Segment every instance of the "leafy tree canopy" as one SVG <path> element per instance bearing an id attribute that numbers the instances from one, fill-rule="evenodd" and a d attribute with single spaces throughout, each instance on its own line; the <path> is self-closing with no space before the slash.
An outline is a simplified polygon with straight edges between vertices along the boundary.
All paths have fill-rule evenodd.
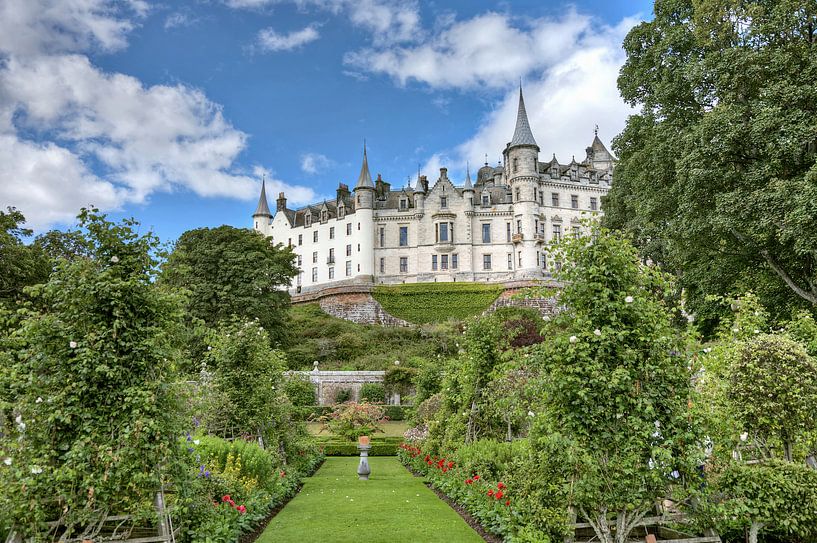
<path id="1" fill-rule="evenodd" d="M 188 311 L 194 317 L 200 319 L 210 326 L 234 316 L 247 321 L 257 318 L 274 343 L 282 343 L 286 338 L 285 326 L 289 297 L 285 288 L 297 273 L 292 251 L 279 245 L 273 245 L 269 239 L 253 231 L 226 226 L 215 228 L 203 228 L 187 231 L 180 237 L 163 270 L 162 281 L 168 285 L 189 290 Z"/>
<path id="2" fill-rule="evenodd" d="M 791 307 L 817 304 L 817 84 L 817 3 L 792 0 L 656 0 L 655 18 L 632 29 L 623 43 L 628 56 L 619 76 L 619 89 L 627 103 L 641 107 L 640 113 L 631 117 L 613 145 L 620 158 L 615 183 L 605 203 L 605 225 L 630 232 L 643 255 L 674 270 L 687 294 L 690 310 L 704 316 L 713 309 L 706 300 L 709 294 L 734 294 L 754 289 L 766 307 L 776 308 L 777 317 L 790 314 Z"/>
<path id="3" fill-rule="evenodd" d="M 10 206 L 6 212 L 0 211 L 0 301 L 8 301 L 19 299 L 22 294 L 24 287 L 44 282 L 48 277 L 50 269 L 47 260 L 41 251 L 36 248 L 23 243 L 23 238 L 32 235 L 32 231 L 23 227 L 25 223 L 25 216 L 18 210 Z"/>

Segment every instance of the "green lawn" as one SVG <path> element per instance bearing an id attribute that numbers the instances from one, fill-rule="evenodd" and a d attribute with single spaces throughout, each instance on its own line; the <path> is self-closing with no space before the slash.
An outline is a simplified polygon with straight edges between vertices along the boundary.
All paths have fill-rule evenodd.
<path id="1" fill-rule="evenodd" d="M 374 433 L 372 437 L 376 439 L 379 437 L 402 437 L 404 433 L 408 428 L 408 423 L 404 421 L 389 421 L 381 425 L 385 433 Z M 317 422 L 307 422 L 307 429 L 310 434 L 320 436 L 327 436 L 332 435 L 327 432 L 319 432 L 321 424 Z"/>
<path id="2" fill-rule="evenodd" d="M 257 542 L 264 543 L 306 543 L 311 542 L 356 543 L 444 542 L 449 543 L 479 543 L 483 541 L 451 508 L 423 484 L 422 479 L 413 477 L 394 457 L 370 457 L 372 473 L 370 481 L 357 480 L 356 470 L 359 458 L 329 457 L 315 475 L 307 479 L 301 491 L 270 523 Z"/>

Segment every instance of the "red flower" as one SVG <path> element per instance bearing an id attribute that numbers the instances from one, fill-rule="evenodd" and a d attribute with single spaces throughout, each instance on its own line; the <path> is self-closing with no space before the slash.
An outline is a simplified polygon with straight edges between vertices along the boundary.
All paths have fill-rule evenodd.
<path id="1" fill-rule="evenodd" d="M 454 463 L 453 461 L 449 461 L 448 464 L 448 468 L 450 469 L 454 467 Z"/>
<path id="2" fill-rule="evenodd" d="M 500 490 L 498 490 L 495 494 L 495 498 L 498 500 L 502 498 L 503 496 L 503 492 Z"/>
<path id="3" fill-rule="evenodd" d="M 473 480 L 470 478 L 469 478 L 465 480 L 465 484 L 469 484 L 469 485 L 473 483 Z"/>
<path id="4" fill-rule="evenodd" d="M 508 499 L 507 501 L 506 499 L 505 506 L 509 506 L 510 504 L 510 500 Z"/>
<path id="5" fill-rule="evenodd" d="M 489 489 L 487 492 L 488 497 L 489 496 L 493 496 L 494 494 L 494 493 L 493 489 Z"/>
<path id="6" fill-rule="evenodd" d="M 424 462 L 430 463 L 431 459 L 430 461 L 430 457 L 427 453 L 424 459 L 426 461 Z"/>
<path id="7" fill-rule="evenodd" d="M 500 481 L 497 485 L 498 488 L 501 489 L 507 488 L 506 487 L 506 485 L 502 482 Z"/>
<path id="8" fill-rule="evenodd" d="M 480 479 L 480 476 L 478 475 L 474 475 L 473 480 L 475 480 L 475 481 Z"/>
<path id="9" fill-rule="evenodd" d="M 244 514 L 246 511 L 246 507 L 243 505 L 242 505 L 237 508 L 237 509 L 239 513 Z"/>
<path id="10" fill-rule="evenodd" d="M 281 478 L 285 477 L 286 474 L 285 471 L 281 471 L 280 473 L 280 477 L 283 477 Z"/>
<path id="11" fill-rule="evenodd" d="M 226 495 L 222 497 L 222 502 L 227 502 L 232 501 L 230 496 L 228 495 Z"/>

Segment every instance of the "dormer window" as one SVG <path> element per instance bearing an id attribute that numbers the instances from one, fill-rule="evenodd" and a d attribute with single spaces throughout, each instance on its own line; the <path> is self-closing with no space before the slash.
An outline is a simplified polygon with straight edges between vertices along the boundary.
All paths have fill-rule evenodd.
<path id="1" fill-rule="evenodd" d="M 442 196 L 440 199 L 440 208 L 444 209 L 448 208 L 448 200 L 446 196 Z"/>
<path id="2" fill-rule="evenodd" d="M 311 213 L 307 213 L 305 216 L 305 226 L 307 227 L 311 226 L 312 220 Z"/>
<path id="3" fill-rule="evenodd" d="M 485 192 L 487 193 L 483 193 L 481 197 L 482 201 L 482 206 L 489 207 L 491 202 L 490 199 L 490 193 Z"/>
<path id="4" fill-rule="evenodd" d="M 338 208 L 338 219 L 343 219 L 345 216 L 345 207 L 344 205 L 340 205 Z"/>
<path id="5" fill-rule="evenodd" d="M 399 203 L 399 208 L 400 210 L 404 210 L 408 209 L 408 200 L 405 198 L 400 198 Z"/>
<path id="6" fill-rule="evenodd" d="M 321 222 L 326 222 L 328 219 L 328 211 L 324 210 L 322 210 L 321 213 Z"/>

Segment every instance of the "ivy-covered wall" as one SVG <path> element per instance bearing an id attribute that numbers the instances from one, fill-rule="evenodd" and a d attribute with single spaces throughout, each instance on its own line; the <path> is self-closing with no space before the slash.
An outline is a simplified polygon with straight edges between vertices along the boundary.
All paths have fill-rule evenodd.
<path id="1" fill-rule="evenodd" d="M 377 286 L 372 293 L 374 298 L 390 315 L 415 324 L 442 322 L 450 319 L 463 320 L 482 313 L 490 307 L 503 291 L 503 286 L 495 284 L 461 283 L 416 283 L 399 285 Z"/>

